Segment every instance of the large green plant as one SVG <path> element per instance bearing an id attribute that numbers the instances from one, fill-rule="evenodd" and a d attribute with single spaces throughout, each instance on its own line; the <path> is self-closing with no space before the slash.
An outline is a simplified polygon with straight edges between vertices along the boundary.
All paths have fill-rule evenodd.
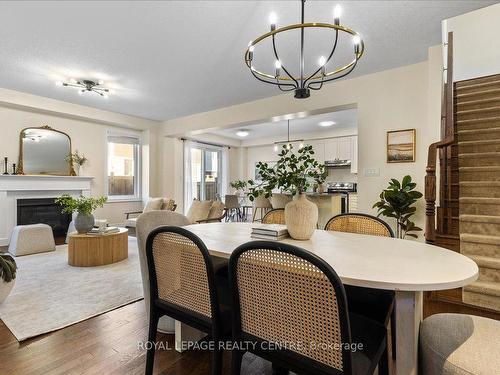
<path id="1" fill-rule="evenodd" d="M 248 180 L 249 190 L 248 196 L 252 201 L 257 197 L 261 195 L 269 197 L 274 189 L 278 189 L 292 194 L 303 193 L 310 187 L 312 182 L 320 178 L 325 172 L 325 166 L 313 158 L 314 151 L 311 145 L 300 148 L 294 153 L 292 145 L 284 145 L 282 149 L 278 155 L 280 158 L 274 166 L 270 166 L 265 162 L 259 162 L 256 166 L 258 173 L 261 177 L 260 181 Z"/>
<path id="2" fill-rule="evenodd" d="M 106 197 L 101 197 L 97 198 L 89 197 L 89 198 L 81 196 L 77 198 L 74 198 L 69 195 L 65 194 L 55 200 L 55 202 L 63 207 L 62 212 L 66 213 L 70 213 L 77 212 L 83 214 L 91 214 L 96 209 L 103 206 L 107 199 Z"/>
<path id="3" fill-rule="evenodd" d="M 397 237 L 400 238 L 410 237 L 417 238 L 417 234 L 409 232 L 421 231 L 422 229 L 418 227 L 409 219 L 416 213 L 416 208 L 414 205 L 423 195 L 419 192 L 414 190 L 416 187 L 416 183 L 412 182 L 411 176 L 408 175 L 403 178 L 401 182 L 395 179 L 390 180 L 388 188 L 382 191 L 380 195 L 380 201 L 375 203 L 373 207 L 378 209 L 378 216 L 382 215 L 388 217 L 395 218 L 397 222 Z"/>
<path id="4" fill-rule="evenodd" d="M 17 266 L 15 261 L 13 257 L 7 254 L 0 254 L 0 279 L 1 279 L 8 283 L 9 282 L 16 278 Z"/>

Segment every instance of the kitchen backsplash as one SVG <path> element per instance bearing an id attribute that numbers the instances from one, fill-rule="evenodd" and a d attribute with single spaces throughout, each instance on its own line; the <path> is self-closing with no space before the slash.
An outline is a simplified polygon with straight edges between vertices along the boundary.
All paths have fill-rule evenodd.
<path id="1" fill-rule="evenodd" d="M 357 174 L 352 173 L 350 172 L 350 168 L 329 168 L 328 171 L 328 177 L 326 181 L 329 182 L 356 182 L 357 184 Z"/>

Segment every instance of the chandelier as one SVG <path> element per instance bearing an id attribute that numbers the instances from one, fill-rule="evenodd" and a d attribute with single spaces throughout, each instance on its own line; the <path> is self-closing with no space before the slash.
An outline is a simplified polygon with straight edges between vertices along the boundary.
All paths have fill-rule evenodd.
<path id="1" fill-rule="evenodd" d="M 70 82 L 65 82 L 57 81 L 56 84 L 57 86 L 72 87 L 77 88 L 80 95 L 87 92 L 92 92 L 97 94 L 104 98 L 108 98 L 108 94 L 110 94 L 111 90 L 101 86 L 105 83 L 101 80 L 96 82 L 91 80 L 81 80 L 70 79 Z"/>
<path id="2" fill-rule="evenodd" d="M 249 42 L 245 54 L 245 62 L 254 77 L 262 82 L 275 85 L 282 91 L 295 91 L 295 98 L 301 99 L 310 97 L 310 90 L 320 90 L 324 83 L 339 79 L 351 73 L 354 69 L 358 61 L 362 56 L 364 51 L 364 44 L 359 34 L 351 29 L 340 24 L 340 19 L 341 9 L 339 5 L 335 6 L 333 14 L 334 23 L 305 23 L 304 18 L 304 12 L 305 0 L 301 0 L 301 23 L 281 27 L 277 29 L 275 12 L 270 14 L 270 31 Z M 331 51 L 327 57 L 323 56 L 319 57 L 318 62 L 318 67 L 307 75 L 305 71 L 304 44 L 304 35 L 306 29 L 314 30 L 325 29 L 330 29 L 335 33 L 332 38 L 333 44 Z M 279 33 L 300 29 L 300 76 L 293 76 L 280 59 L 276 47 L 276 37 Z M 275 59 L 274 66 L 274 74 L 260 71 L 253 66 L 254 56 L 256 53 L 256 47 L 260 42 L 271 37 L 273 54 Z M 327 66 L 331 65 L 332 59 L 337 47 L 339 40 L 341 34 L 352 37 L 354 59 L 343 66 L 327 70 Z"/>

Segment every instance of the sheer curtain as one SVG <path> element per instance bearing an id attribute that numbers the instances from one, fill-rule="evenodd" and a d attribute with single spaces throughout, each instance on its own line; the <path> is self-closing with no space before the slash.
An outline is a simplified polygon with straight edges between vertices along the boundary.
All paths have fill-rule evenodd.
<path id="1" fill-rule="evenodd" d="M 229 147 L 224 146 L 226 147 L 222 147 L 222 153 L 221 151 L 222 156 L 221 167 L 221 199 L 223 202 L 228 191 L 229 183 Z"/>
<path id="2" fill-rule="evenodd" d="M 187 213 L 191 205 L 193 197 L 193 190 L 192 188 L 193 184 L 192 177 L 193 175 L 192 170 L 192 166 L 191 149 L 194 144 L 192 141 L 186 140 L 184 142 L 184 213 Z"/>

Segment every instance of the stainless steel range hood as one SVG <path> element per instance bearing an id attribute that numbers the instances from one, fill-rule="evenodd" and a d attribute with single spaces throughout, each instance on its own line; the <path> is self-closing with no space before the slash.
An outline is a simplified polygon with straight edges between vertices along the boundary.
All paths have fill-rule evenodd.
<path id="1" fill-rule="evenodd" d="M 328 168 L 343 168 L 350 167 L 351 165 L 351 160 L 347 160 L 336 159 L 332 160 L 329 160 L 325 161 L 325 166 Z"/>

